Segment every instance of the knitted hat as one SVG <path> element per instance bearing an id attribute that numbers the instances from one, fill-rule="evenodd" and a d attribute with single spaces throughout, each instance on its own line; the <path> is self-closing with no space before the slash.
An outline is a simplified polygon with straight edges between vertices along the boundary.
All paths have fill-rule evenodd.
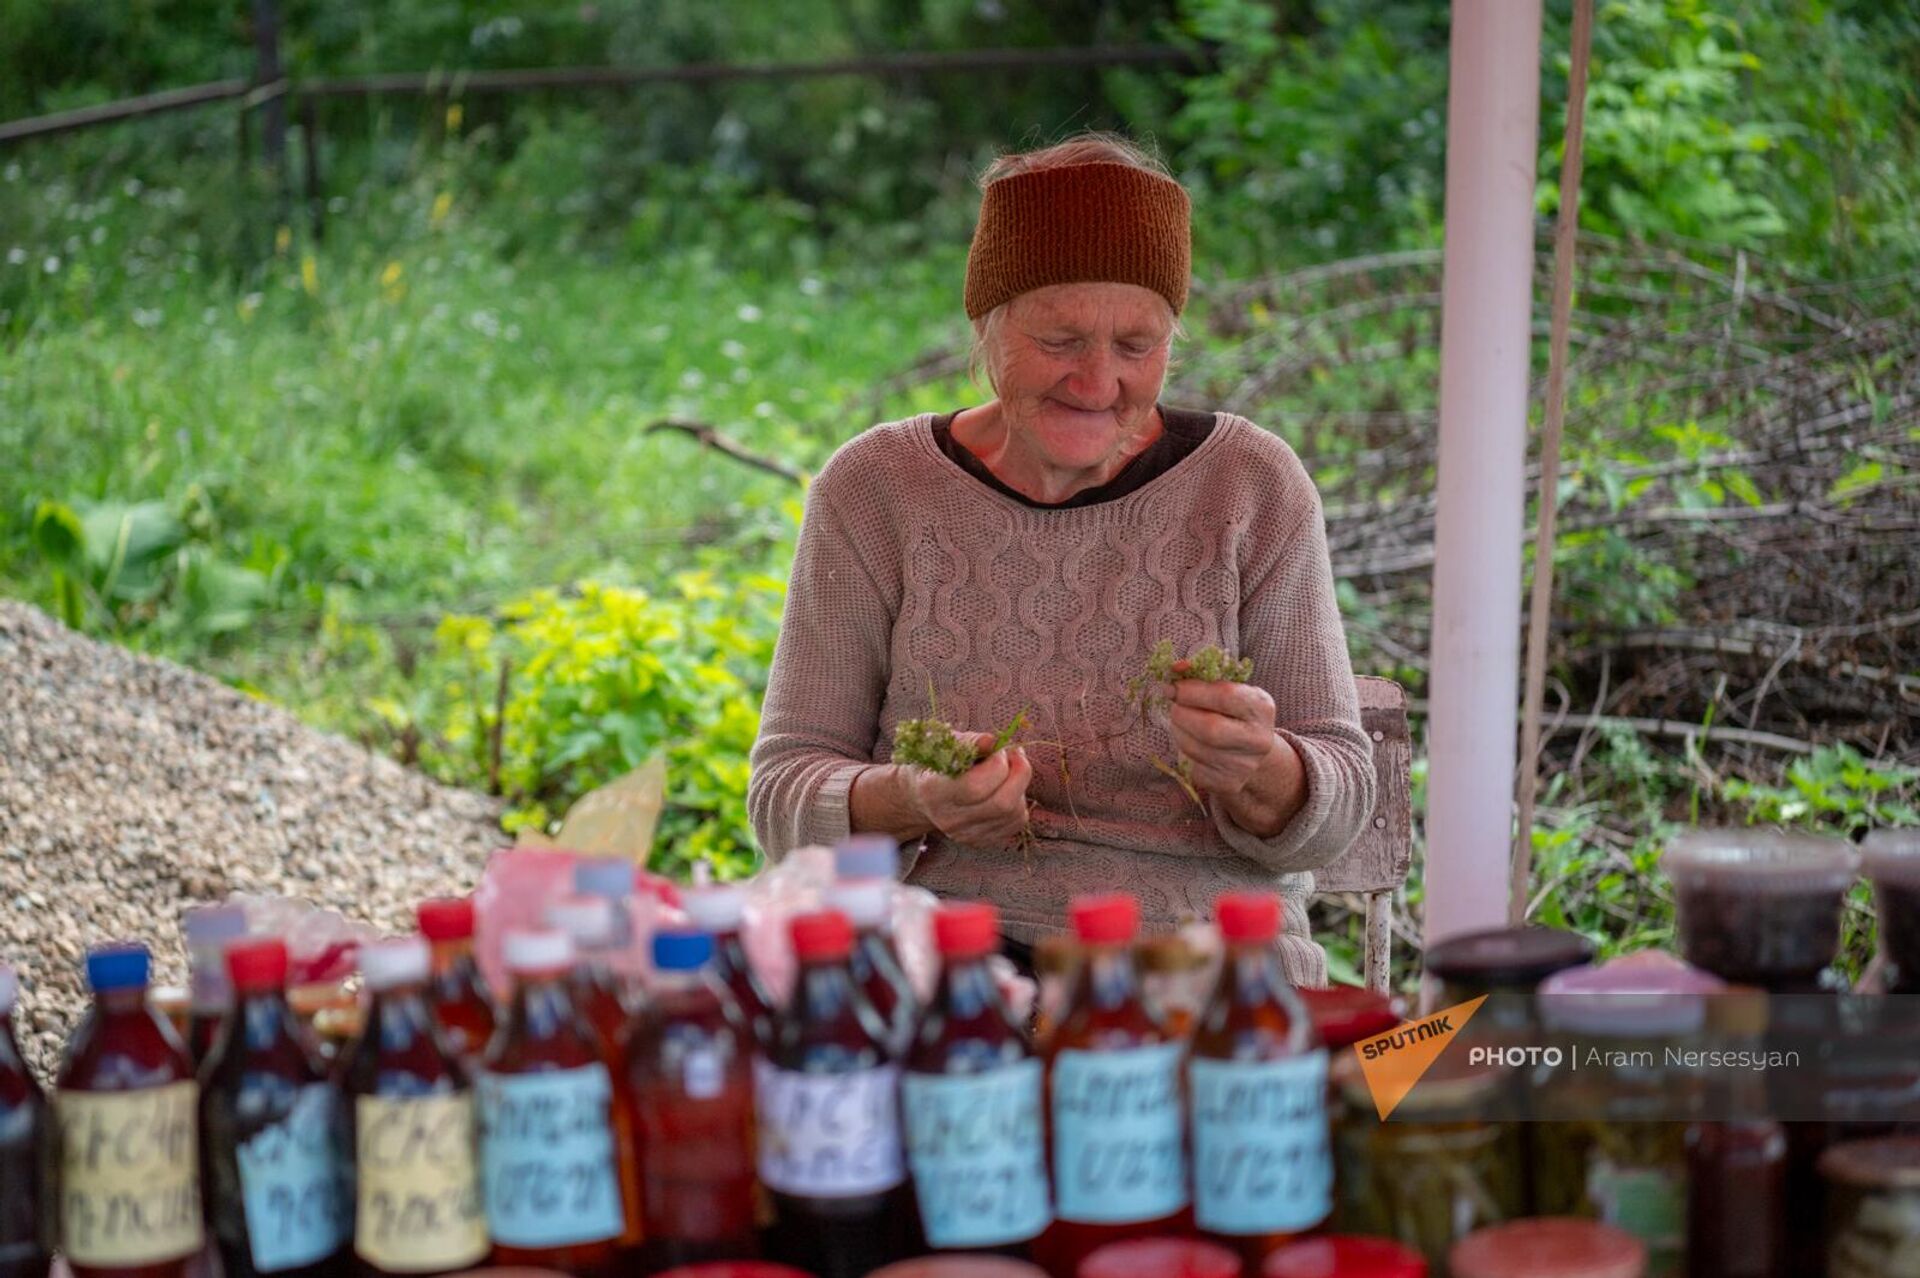
<path id="1" fill-rule="evenodd" d="M 1093 163 L 1019 173 L 990 182 L 985 190 L 967 265 L 964 306 L 970 319 L 978 319 L 1018 294 L 1049 285 L 1080 282 L 1132 283 L 1158 292 L 1178 315 L 1187 300 L 1191 260 L 1190 198 L 1173 179 L 1123 163 Z"/>

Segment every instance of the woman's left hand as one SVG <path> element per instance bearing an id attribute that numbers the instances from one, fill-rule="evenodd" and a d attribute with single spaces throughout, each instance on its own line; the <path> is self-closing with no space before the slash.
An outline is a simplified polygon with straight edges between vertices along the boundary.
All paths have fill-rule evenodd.
<path id="1" fill-rule="evenodd" d="M 1237 795 L 1261 769 L 1280 743 L 1275 731 L 1275 706 L 1270 693 L 1255 685 L 1222 681 L 1210 682 L 1187 678 L 1173 683 L 1173 702 L 1168 711 L 1170 735 L 1181 756 L 1192 763 L 1191 780 L 1194 786 L 1224 799 Z"/>

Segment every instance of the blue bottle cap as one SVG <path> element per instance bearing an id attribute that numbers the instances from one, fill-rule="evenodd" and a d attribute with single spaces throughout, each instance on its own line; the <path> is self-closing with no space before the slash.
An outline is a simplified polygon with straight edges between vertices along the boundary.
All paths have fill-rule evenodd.
<path id="1" fill-rule="evenodd" d="M 695 970 L 708 963 L 712 954 L 712 938 L 704 932 L 686 931 L 659 931 L 653 936 L 653 961 L 657 970 L 681 972 Z"/>
<path id="2" fill-rule="evenodd" d="M 98 947 L 89 951 L 86 958 L 86 976 L 89 987 L 96 993 L 143 988 L 149 983 L 150 954 L 144 945 L 123 943 Z"/>
<path id="3" fill-rule="evenodd" d="M 635 868 L 633 863 L 622 858 L 602 856 L 582 859 L 575 864 L 573 880 L 575 892 L 624 900 L 633 894 L 635 885 Z"/>
<path id="4" fill-rule="evenodd" d="M 835 850 L 835 873 L 839 879 L 895 878 L 898 866 L 898 843 L 893 837 L 878 833 L 863 833 L 850 836 L 837 844 Z"/>

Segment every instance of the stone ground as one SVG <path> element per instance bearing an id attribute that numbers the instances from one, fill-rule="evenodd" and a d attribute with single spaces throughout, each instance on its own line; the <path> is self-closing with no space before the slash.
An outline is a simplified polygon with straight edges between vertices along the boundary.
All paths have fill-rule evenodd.
<path id="1" fill-rule="evenodd" d="M 35 608 L 0 599 L 0 960 L 17 968 L 24 989 L 14 1025 L 28 1057 L 48 1080 L 62 1043 L 86 1004 L 81 962 L 87 946 L 113 939 L 141 939 L 155 950 L 157 983 L 183 983 L 185 966 L 178 925 L 182 908 L 244 890 L 303 898 L 390 931 L 408 929 L 413 907 L 422 897 L 472 889 L 491 850 L 504 844 L 494 799 L 444 786 L 345 740 L 307 727 L 286 712 L 170 662 L 144 657 L 69 631 Z"/>

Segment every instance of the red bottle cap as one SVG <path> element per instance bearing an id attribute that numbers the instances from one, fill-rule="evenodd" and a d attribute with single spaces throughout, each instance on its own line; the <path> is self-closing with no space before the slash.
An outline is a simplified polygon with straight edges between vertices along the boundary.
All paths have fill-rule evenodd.
<path id="1" fill-rule="evenodd" d="M 475 929 L 475 917 L 473 904 L 470 898 L 437 898 L 422 902 L 417 909 L 417 922 L 420 933 L 433 942 L 469 940 L 473 937 Z"/>
<path id="2" fill-rule="evenodd" d="M 1261 1278 L 1426 1278 L 1429 1266 L 1421 1254 L 1391 1240 L 1354 1236 L 1330 1235 L 1287 1245 L 1267 1258 Z"/>
<path id="3" fill-rule="evenodd" d="M 800 961 L 828 961 L 845 958 L 850 954 L 854 936 L 852 925 L 844 914 L 833 910 L 822 910 L 794 916 L 789 925 L 795 956 Z"/>
<path id="4" fill-rule="evenodd" d="M 1272 942 L 1278 935 L 1282 914 L 1278 896 L 1270 893 L 1247 892 L 1222 894 L 1215 902 L 1216 921 L 1223 939 L 1230 944 L 1259 944 Z"/>
<path id="5" fill-rule="evenodd" d="M 1456 1242 L 1449 1253 L 1448 1266 L 1453 1278 L 1642 1278 L 1646 1265 L 1646 1248 L 1641 1241 L 1620 1229 L 1590 1220 L 1557 1217 L 1521 1220 L 1483 1228 Z"/>
<path id="6" fill-rule="evenodd" d="M 235 939 L 226 946 L 225 957 L 233 987 L 238 994 L 284 990 L 289 968 L 289 955 L 283 940 L 273 937 Z"/>
<path id="7" fill-rule="evenodd" d="M 934 916 L 934 929 L 937 948 L 944 957 L 952 959 L 970 959 L 990 954 L 998 948 L 998 913 L 992 905 L 984 903 L 962 903 L 941 907 Z"/>
<path id="8" fill-rule="evenodd" d="M 1070 916 L 1075 935 L 1083 944 L 1123 944 L 1133 940 L 1139 926 L 1139 908 L 1134 896 L 1123 893 L 1074 897 L 1070 905 Z"/>
<path id="9" fill-rule="evenodd" d="M 1360 987 L 1336 985 L 1325 989 L 1302 988 L 1298 991 L 1321 1038 L 1328 1048 L 1336 1050 L 1385 1032 L 1400 1024 L 1403 1018 L 1388 998 Z"/>
<path id="10" fill-rule="evenodd" d="M 1148 1238 L 1108 1244 L 1092 1252 L 1080 1264 L 1077 1278 L 1241 1278 L 1243 1271 L 1239 1257 L 1221 1246 L 1196 1240 L 1167 1238 Z"/>
<path id="11" fill-rule="evenodd" d="M 659 1274 L 657 1278 L 814 1278 L 810 1274 L 784 1265 L 758 1261 L 729 1261 L 704 1263 L 670 1269 Z"/>

